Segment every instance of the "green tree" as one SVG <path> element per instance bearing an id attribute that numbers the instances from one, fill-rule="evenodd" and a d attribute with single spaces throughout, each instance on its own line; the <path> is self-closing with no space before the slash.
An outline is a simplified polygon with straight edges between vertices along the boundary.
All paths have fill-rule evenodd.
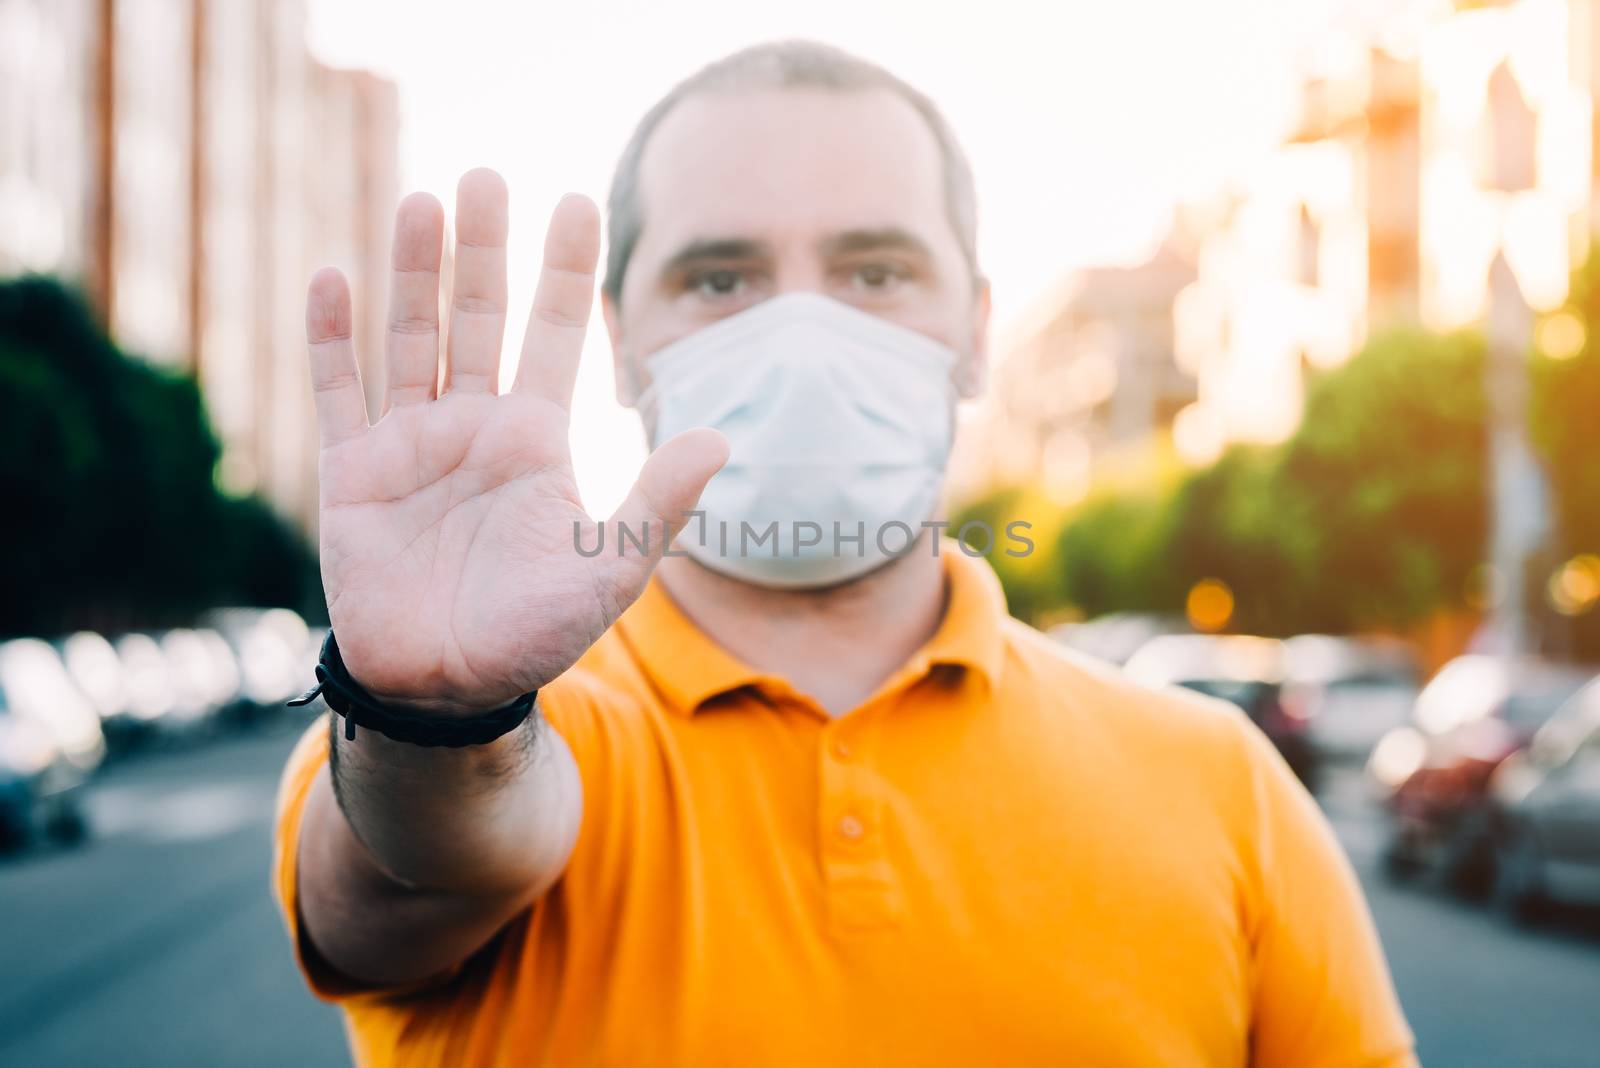
<path id="1" fill-rule="evenodd" d="M 1184 479 L 1169 499 L 1164 527 L 1167 543 L 1164 547 L 1172 574 L 1166 586 L 1165 608 L 1181 612 L 1188 589 L 1205 577 L 1224 581 L 1234 593 L 1235 611 L 1230 628 L 1268 634 L 1286 633 L 1303 626 L 1311 611 L 1307 605 L 1308 579 L 1316 570 L 1314 532 L 1304 488 L 1283 477 L 1283 450 L 1249 445 L 1231 447 L 1212 465 Z"/>
<path id="2" fill-rule="evenodd" d="M 1288 504 L 1280 514 L 1281 532 L 1298 564 L 1295 575 L 1305 592 L 1298 628 L 1345 630 L 1381 625 L 1403 626 L 1462 601 L 1471 571 L 1484 559 L 1487 525 L 1484 346 L 1476 334 L 1439 335 L 1405 329 L 1378 335 L 1348 363 L 1313 380 L 1301 426 L 1285 445 L 1276 476 L 1275 498 Z"/>
<path id="3" fill-rule="evenodd" d="M 1583 332 L 1579 348 L 1554 354 L 1536 349 L 1533 357 L 1530 435 L 1545 467 L 1553 497 L 1554 525 L 1545 562 L 1557 565 L 1581 554 L 1600 554 L 1600 417 L 1600 348 L 1594 342 L 1594 331 L 1600 327 L 1600 253 L 1592 253 L 1589 261 L 1573 273 L 1566 305 L 1557 313 L 1575 317 Z M 1557 645 L 1574 656 L 1600 661 L 1600 608 L 1591 605 L 1570 621 L 1547 613 L 1544 626 L 1558 636 Z"/>
<path id="4" fill-rule="evenodd" d="M 1308 390 L 1303 421 L 1289 440 L 1277 446 L 1234 446 L 1210 466 L 1173 478 L 1158 471 L 1141 485 L 1100 488 L 1067 516 L 1048 556 L 1007 586 L 1015 604 L 1035 615 L 1068 605 L 1089 616 L 1115 611 L 1182 612 L 1188 590 L 1204 577 L 1224 581 L 1235 595 L 1234 629 L 1274 634 L 1406 625 L 1461 603 L 1471 571 L 1483 558 L 1486 529 L 1483 345 L 1472 335 L 1439 336 L 1410 330 L 1380 334 L 1344 365 L 1313 378 Z"/>
<path id="5" fill-rule="evenodd" d="M 1556 549 L 1566 555 L 1600 551 L 1600 402 L 1600 353 L 1593 340 L 1593 331 L 1600 322 L 1600 257 L 1594 257 L 1574 275 L 1564 311 L 1577 317 L 1585 328 L 1583 344 L 1575 354 L 1562 354 L 1560 359 L 1543 352 L 1535 352 L 1532 368 L 1533 395 L 1530 422 L 1531 436 L 1543 459 L 1552 490 L 1556 522 Z"/>
<path id="6" fill-rule="evenodd" d="M 953 512 L 948 533 L 954 538 L 967 523 L 981 523 L 994 534 L 995 542 L 987 557 L 1002 585 L 1010 612 L 1021 619 L 1035 619 L 1066 602 L 1053 550 L 1063 516 L 1062 508 L 1043 494 L 1028 487 L 1007 486 L 984 495 Z M 1008 535 L 1008 525 L 1020 522 L 1028 525 L 1014 532 L 1032 542 L 1033 549 L 1027 552 L 1023 543 Z M 983 549 L 982 538 L 973 530 L 969 538 L 975 549 Z M 1013 556 L 1008 551 L 1026 554 Z"/>
<path id="7" fill-rule="evenodd" d="M 246 596 L 258 603 L 303 606 L 314 599 L 315 569 L 303 539 L 267 514 L 260 502 L 234 500 L 217 491 L 213 475 L 220 451 L 192 379 L 126 356 L 101 332 L 79 296 L 49 278 L 23 278 L 0 283 L 0 406 L 0 495 L 17 521 L 0 525 L 0 544 L 9 563 L 0 580 L 0 633 L 48 633 L 74 626 L 135 626 L 182 622 L 207 606 Z"/>
<path id="8" fill-rule="evenodd" d="M 1176 573 L 1169 550 L 1171 542 L 1168 496 L 1159 485 L 1147 489 L 1127 488 L 1092 494 L 1065 524 L 1053 548 L 1065 600 L 1087 617 L 1114 611 L 1167 612 L 1182 604 L 1181 594 L 1175 593 Z"/>

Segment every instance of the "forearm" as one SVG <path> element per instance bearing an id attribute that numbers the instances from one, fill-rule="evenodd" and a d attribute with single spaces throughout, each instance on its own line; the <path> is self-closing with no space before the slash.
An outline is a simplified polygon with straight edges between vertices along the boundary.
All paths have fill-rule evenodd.
<path id="1" fill-rule="evenodd" d="M 330 767 L 323 769 L 308 795 L 299 842 L 299 903 L 306 931 L 322 956 L 342 972 L 366 981 L 403 982 L 433 974 L 471 953 L 559 878 L 575 839 L 581 811 L 581 789 L 572 756 L 560 735 L 536 718 L 519 730 L 487 745 L 457 749 L 416 747 L 359 729 L 353 741 L 334 731 Z"/>
<path id="2" fill-rule="evenodd" d="M 459 748 L 425 747 L 394 741 L 374 731 L 357 729 L 355 739 L 345 739 L 336 720 L 330 741 L 330 775 L 338 807 L 355 836 L 383 871 L 408 888 L 479 894 L 501 891 L 524 892 L 558 873 L 577 822 L 577 778 L 570 753 L 561 737 L 536 715 L 519 728 L 489 744 Z"/>

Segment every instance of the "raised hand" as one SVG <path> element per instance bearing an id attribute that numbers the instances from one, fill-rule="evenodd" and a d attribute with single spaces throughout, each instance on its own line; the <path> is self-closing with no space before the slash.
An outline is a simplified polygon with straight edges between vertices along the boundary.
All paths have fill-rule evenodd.
<path id="1" fill-rule="evenodd" d="M 338 270 L 322 269 L 309 283 L 307 331 L 320 435 L 320 563 L 332 624 L 351 675 L 379 698 L 445 714 L 486 710 L 548 683 L 568 668 L 640 593 L 665 546 L 727 456 L 727 442 L 713 429 L 690 430 L 662 444 L 647 460 L 631 493 L 610 521 L 650 532 L 648 556 L 607 533 L 605 551 L 589 558 L 576 551 L 574 523 L 582 527 L 582 546 L 596 545 L 595 523 L 582 508 L 572 470 L 568 440 L 571 398 L 592 300 L 600 240 L 599 211 L 585 196 L 568 195 L 556 206 L 547 234 L 543 263 L 512 392 L 496 394 L 506 308 L 507 190 L 499 175 L 482 169 L 467 173 L 458 186 L 454 280 L 442 388 L 439 383 L 439 269 L 443 239 L 443 208 L 427 194 L 412 194 L 397 211 L 386 349 L 387 387 L 382 418 L 369 425 L 352 339 L 349 287 Z"/>

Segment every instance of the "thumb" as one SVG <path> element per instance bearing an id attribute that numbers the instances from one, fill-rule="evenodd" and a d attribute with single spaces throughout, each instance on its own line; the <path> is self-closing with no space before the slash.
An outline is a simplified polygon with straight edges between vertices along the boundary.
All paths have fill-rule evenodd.
<path id="1" fill-rule="evenodd" d="M 617 551 L 604 554 L 614 563 L 618 590 L 628 604 L 641 591 L 662 554 L 687 522 L 707 483 L 729 459 L 729 445 L 722 433 L 709 427 L 685 430 L 660 445 L 647 459 L 630 493 L 608 522 Z"/>

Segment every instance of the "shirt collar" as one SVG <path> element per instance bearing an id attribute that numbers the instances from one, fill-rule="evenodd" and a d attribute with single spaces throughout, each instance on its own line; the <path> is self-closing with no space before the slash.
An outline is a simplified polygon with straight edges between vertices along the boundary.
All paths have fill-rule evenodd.
<path id="1" fill-rule="evenodd" d="M 746 664 L 702 633 L 686 616 L 656 576 L 617 624 L 640 666 L 674 712 L 691 715 L 712 698 L 749 685 L 777 693 L 793 691 L 787 680 Z M 1003 655 L 1003 621 L 1006 615 L 1004 596 L 995 573 L 985 560 L 968 556 L 954 540 L 944 539 L 939 547 L 948 594 L 944 615 L 934 635 L 895 673 L 894 680 L 922 678 L 935 665 L 950 664 L 972 671 L 991 687 L 998 678 Z"/>

